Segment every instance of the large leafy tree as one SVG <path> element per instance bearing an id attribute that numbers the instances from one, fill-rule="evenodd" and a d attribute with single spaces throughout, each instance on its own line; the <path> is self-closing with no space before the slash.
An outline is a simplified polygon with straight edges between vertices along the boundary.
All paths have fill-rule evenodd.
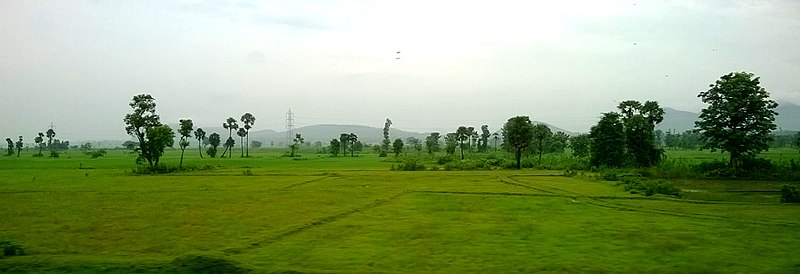
<path id="1" fill-rule="evenodd" d="M 636 165 L 646 167 L 655 165 L 659 163 L 664 151 L 660 149 L 655 139 L 655 126 L 663 120 L 664 110 L 654 101 L 647 101 L 643 104 L 637 101 L 631 100 L 620 102 L 618 108 L 622 114 L 620 117 L 624 127 L 626 150 L 626 154 L 631 161 Z"/>
<path id="2" fill-rule="evenodd" d="M 565 148 L 566 148 L 569 141 L 570 136 L 562 131 L 558 131 L 553 134 L 549 147 L 550 147 L 548 151 L 552 152 L 563 153 Z"/>
<path id="3" fill-rule="evenodd" d="M 456 134 L 456 138 L 459 143 L 459 146 L 461 154 L 461 158 L 463 161 L 464 157 L 464 152 L 465 146 L 464 142 L 469 140 L 472 135 L 472 127 L 468 128 L 464 126 L 459 126 L 461 127 L 458 127 L 455 133 Z"/>
<path id="4" fill-rule="evenodd" d="M 246 141 L 245 144 L 247 145 L 246 150 L 245 156 L 249 158 L 249 143 L 250 145 L 249 136 L 249 131 L 255 123 L 256 119 L 251 113 L 244 113 L 246 114 L 242 115 L 241 120 L 244 125 Z"/>
<path id="5" fill-rule="evenodd" d="M 723 76 L 713 84 L 711 84 L 709 90 L 700 92 L 698 97 L 709 106 L 702 110 L 698 120 L 695 124 L 706 142 L 702 149 L 721 150 L 730 153 L 729 165 L 735 168 L 741 167 L 742 161 L 768 149 L 768 143 L 771 139 L 770 132 L 776 129 L 775 120 L 777 103 L 769 98 L 769 94 L 760 84 L 760 78 L 751 73 L 743 72 L 733 72 Z"/>
<path id="6" fill-rule="evenodd" d="M 619 167 L 624 163 L 625 141 L 624 127 L 620 119 L 620 114 L 613 112 L 604 113 L 597 125 L 592 126 L 589 135 L 592 141 L 590 146 L 591 162 L 593 166 L 598 166 Z"/>
<path id="7" fill-rule="evenodd" d="M 208 138 L 209 146 L 210 144 L 208 151 L 207 149 L 207 153 L 211 158 L 215 157 L 218 150 L 218 146 L 219 146 L 221 142 L 221 138 L 219 134 L 217 133 L 211 133 Z"/>
<path id="8" fill-rule="evenodd" d="M 174 134 L 169 127 L 162 127 L 159 115 L 156 114 L 156 104 L 154 98 L 148 94 L 140 94 L 133 97 L 129 105 L 133 109 L 132 113 L 126 114 L 124 119 L 126 126 L 126 132 L 134 137 L 138 140 L 139 147 L 135 150 L 138 154 L 137 163 L 141 163 L 143 160 L 148 162 L 150 170 L 153 170 L 157 165 L 165 147 L 173 144 L 172 138 L 168 142 L 162 138 L 171 134 L 174 138 Z"/>
<path id="9" fill-rule="evenodd" d="M 296 153 L 300 147 L 304 142 L 304 139 L 301 134 L 298 133 L 293 140 L 293 144 L 291 145 L 290 146 L 291 150 L 291 154 L 290 157 L 296 157 L 297 154 Z"/>
<path id="10" fill-rule="evenodd" d="M 440 147 L 439 145 L 440 133 L 436 132 L 432 132 L 429 136 L 426 136 L 425 145 L 427 149 L 429 154 L 432 154 L 439 151 Z"/>
<path id="11" fill-rule="evenodd" d="M 206 138 L 206 133 L 203 129 L 198 127 L 194 132 L 194 136 L 197 141 L 198 139 L 198 146 L 200 157 L 203 158 L 202 150 L 203 142 Z"/>
<path id="12" fill-rule="evenodd" d="M 446 154 L 451 155 L 455 153 L 456 148 L 458 144 L 458 138 L 456 133 L 452 132 L 451 133 L 447 133 L 444 138 L 445 144 L 445 150 Z"/>
<path id="13" fill-rule="evenodd" d="M 191 138 L 193 127 L 193 121 L 190 119 L 182 119 L 178 121 L 180 122 L 180 127 L 178 131 L 180 135 L 179 146 L 181 150 L 181 155 L 180 162 L 179 166 L 182 167 L 182 164 L 186 147 L 188 147 L 189 143 L 189 138 Z"/>
<path id="14" fill-rule="evenodd" d="M 509 118 L 502 128 L 502 132 L 505 144 L 507 145 L 509 149 L 515 153 L 515 156 L 517 169 L 521 169 L 521 160 L 522 152 L 532 145 L 534 133 L 533 126 L 528 116 L 517 116 L 515 117 Z"/>
<path id="15" fill-rule="evenodd" d="M 220 156 L 224 158 L 224 157 L 227 152 L 230 152 L 232 155 L 232 149 L 235 144 L 235 142 L 232 137 L 232 133 L 234 129 L 235 130 L 239 128 L 237 121 L 232 117 L 230 117 L 226 119 L 226 120 L 223 124 L 223 128 L 228 129 L 229 131 L 229 136 L 225 143 L 225 149 L 222 155 Z M 229 153 L 229 158 L 231 158 L 230 154 Z"/>
<path id="16" fill-rule="evenodd" d="M 533 135 L 534 147 L 538 155 L 538 163 L 541 164 L 542 155 L 547 149 L 547 145 L 552 137 L 552 132 L 548 126 L 540 123 L 533 126 Z"/>
<path id="17" fill-rule="evenodd" d="M 14 142 L 13 141 L 11 138 L 6 138 L 7 146 L 8 144 L 7 151 L 7 156 L 9 156 L 13 155 Z"/>

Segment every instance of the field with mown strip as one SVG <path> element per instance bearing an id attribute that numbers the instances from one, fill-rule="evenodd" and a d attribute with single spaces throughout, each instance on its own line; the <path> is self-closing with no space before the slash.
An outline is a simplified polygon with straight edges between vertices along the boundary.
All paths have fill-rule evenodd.
<path id="1" fill-rule="evenodd" d="M 98 160 L 73 151 L 57 159 L 25 157 L 0 157 L 0 237 L 25 246 L 26 255 L 0 258 L 0 271 L 87 272 L 106 271 L 129 272 L 181 272 L 201 268 L 224 271 L 248 270 L 256 272 L 593 272 L 743 272 L 796 273 L 800 268 L 796 247 L 800 245 L 800 206 L 779 204 L 776 199 L 761 199 L 745 202 L 675 199 L 662 196 L 646 197 L 628 193 L 613 183 L 582 177 L 563 177 L 559 171 L 429 171 L 413 172 L 389 171 L 392 162 L 370 155 L 352 158 L 333 158 L 308 153 L 302 160 L 280 157 L 275 150 L 255 150 L 253 158 L 201 159 L 187 150 L 185 165 L 199 168 L 192 171 L 153 176 L 132 174 L 134 156 L 122 151 L 113 151 Z M 707 191 L 711 192 L 740 182 L 715 181 Z M 164 162 L 176 163 L 179 155 L 169 150 Z"/>

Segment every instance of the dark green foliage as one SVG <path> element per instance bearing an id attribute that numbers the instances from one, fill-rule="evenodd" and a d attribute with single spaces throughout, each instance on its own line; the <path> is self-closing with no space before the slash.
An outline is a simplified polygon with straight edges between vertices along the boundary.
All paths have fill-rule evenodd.
<path id="1" fill-rule="evenodd" d="M 17 157 L 21 156 L 20 155 L 21 150 L 23 146 L 23 136 L 19 136 L 19 138 L 15 145 L 17 149 Z"/>
<path id="2" fill-rule="evenodd" d="M 544 152 L 549 150 L 547 146 L 551 140 L 553 134 L 548 126 L 544 124 L 537 124 L 533 126 L 533 134 L 534 150 L 538 155 L 538 162 L 540 165 L 542 156 Z"/>
<path id="3" fill-rule="evenodd" d="M 202 273 L 246 273 L 251 272 L 251 270 L 242 266 L 235 262 L 225 259 L 220 256 L 201 254 L 186 254 L 174 259 L 171 263 L 175 268 L 175 272 Z"/>
<path id="4" fill-rule="evenodd" d="M 610 112 L 604 114 L 598 124 L 592 127 L 589 135 L 592 141 L 590 145 L 591 163 L 594 166 L 620 167 L 624 161 L 625 142 L 624 127 L 620 119 L 621 116 L 616 113 Z"/>
<path id="5" fill-rule="evenodd" d="M 348 136 L 348 140 L 350 143 L 351 157 L 353 157 L 356 150 L 361 150 L 361 147 L 363 147 L 360 142 L 358 142 L 358 138 L 356 134 L 352 133 L 351 132 Z"/>
<path id="6" fill-rule="evenodd" d="M 226 141 L 224 145 L 225 149 L 222 155 L 220 156 L 224 158 L 224 157 L 227 152 L 228 154 L 231 159 L 232 149 L 235 144 L 235 142 L 232 138 L 232 134 L 233 130 L 237 130 L 239 127 L 237 123 L 237 120 L 232 117 L 228 117 L 224 123 L 223 121 L 223 128 L 228 129 L 229 131 L 229 137 Z"/>
<path id="7" fill-rule="evenodd" d="M 390 148 L 391 140 L 390 142 L 389 134 L 390 126 L 392 125 L 392 121 L 388 118 L 387 117 L 383 130 L 383 138 L 380 152 L 379 153 L 379 157 L 386 157 Z"/>
<path id="8" fill-rule="evenodd" d="M 250 142 L 250 146 L 254 147 L 255 148 L 259 148 L 263 146 L 263 143 L 261 141 L 257 141 L 255 140 Z"/>
<path id="9" fill-rule="evenodd" d="M 393 164 L 393 169 L 395 170 L 410 171 L 421 171 L 426 169 L 426 168 L 422 160 L 418 157 L 414 155 L 407 155 L 407 156 L 403 158 L 401 163 L 396 167 L 395 168 Z"/>
<path id="10" fill-rule="evenodd" d="M 181 150 L 181 155 L 180 162 L 179 166 L 182 167 L 182 165 L 184 154 L 186 148 L 189 144 L 188 140 L 191 136 L 193 128 L 193 123 L 191 119 L 182 119 L 178 121 L 180 122 L 180 127 L 178 131 L 180 135 L 179 146 Z"/>
<path id="11" fill-rule="evenodd" d="M 471 135 L 471 129 L 464 126 L 459 126 L 455 133 L 456 135 L 456 140 L 458 141 L 461 154 L 461 158 L 463 161 L 464 157 L 464 152 L 465 146 L 464 142 L 469 140 L 469 139 Z"/>
<path id="12" fill-rule="evenodd" d="M 440 149 L 439 142 L 440 137 L 440 133 L 436 132 L 432 132 L 429 136 L 426 136 L 425 143 L 425 145 L 429 154 L 437 153 Z"/>
<path id="13" fill-rule="evenodd" d="M 97 158 L 102 157 L 107 153 L 104 149 L 101 149 L 93 151 L 88 151 L 84 152 L 85 154 L 90 156 L 91 159 L 95 159 Z"/>
<path id="14" fill-rule="evenodd" d="M 7 152 L 6 156 L 10 156 L 13 155 L 14 142 L 13 141 L 11 138 L 6 138 L 7 146 Z"/>
<path id="15" fill-rule="evenodd" d="M 591 140 L 588 134 L 581 134 L 576 136 L 570 137 L 569 142 L 569 146 L 572 150 L 572 154 L 577 157 L 586 157 L 590 155 L 590 146 Z"/>
<path id="16" fill-rule="evenodd" d="M 202 150 L 203 144 L 203 142 L 206 138 L 206 132 L 201 128 L 197 128 L 194 132 L 194 136 L 198 143 L 199 154 L 202 159 L 203 157 Z"/>
<path id="17" fill-rule="evenodd" d="M 643 104 L 637 101 L 632 100 L 622 101 L 618 107 L 622 114 L 621 118 L 624 128 L 625 135 L 626 153 L 627 157 L 632 164 L 639 167 L 648 167 L 656 165 L 661 161 L 664 152 L 659 148 L 655 139 L 655 126 L 663 120 L 664 111 L 655 101 L 647 101 Z"/>
<path id="18" fill-rule="evenodd" d="M 642 194 L 646 196 L 651 196 L 657 194 L 662 194 L 678 198 L 682 197 L 681 190 L 670 183 L 662 180 L 654 181 L 640 178 L 624 177 L 616 184 L 623 186 L 625 190 L 633 194 Z"/>
<path id="19" fill-rule="evenodd" d="M 291 150 L 290 157 L 296 157 L 298 156 L 297 152 L 302 144 L 304 143 L 304 139 L 301 134 L 298 133 L 293 140 L 293 144 L 289 146 Z"/>
<path id="20" fill-rule="evenodd" d="M 24 250 L 23 246 L 20 245 L 8 240 L 0 240 L 0 258 L 11 256 L 17 256 L 24 255 Z"/>
<path id="21" fill-rule="evenodd" d="M 524 150 L 531 146 L 534 134 L 533 130 L 533 126 L 528 116 L 518 116 L 509 118 L 502 128 L 504 142 L 508 147 L 511 150 L 515 153 L 515 157 L 517 164 L 517 169 L 521 169 L 521 157 Z"/>
<path id="22" fill-rule="evenodd" d="M 40 157 L 42 156 L 42 150 L 44 147 L 43 139 L 44 135 L 42 132 L 39 132 L 37 136 L 34 139 L 35 142 L 38 149 L 38 152 L 37 156 Z"/>
<path id="23" fill-rule="evenodd" d="M 217 133 L 212 133 L 209 137 L 208 139 L 210 147 L 207 151 L 207 153 L 210 157 L 214 158 L 216 155 L 218 148 L 221 142 L 220 135 Z"/>
<path id="24" fill-rule="evenodd" d="M 458 141 L 456 134 L 457 133 L 447 133 L 444 138 L 445 144 L 445 150 L 446 154 L 450 155 L 454 154 L 457 147 Z"/>
<path id="25" fill-rule="evenodd" d="M 800 192 L 793 186 L 783 185 L 781 191 L 781 203 L 800 203 Z"/>
<path id="26" fill-rule="evenodd" d="M 569 135 L 561 131 L 557 131 L 559 132 L 554 133 L 550 139 L 550 142 L 548 146 L 548 152 L 563 153 L 568 144 L 570 137 Z"/>
<path id="27" fill-rule="evenodd" d="M 730 152 L 729 164 L 735 168 L 741 168 L 744 159 L 753 158 L 760 152 L 768 149 L 768 143 L 771 139 L 770 133 L 776 129 L 775 118 L 777 114 L 774 109 L 779 105 L 769 98 L 769 94 L 764 88 L 760 87 L 760 79 L 751 73 L 743 72 L 735 72 L 723 76 L 713 84 L 710 85 L 710 89 L 699 93 L 698 97 L 710 106 L 702 110 L 698 121 L 694 122 L 707 143 L 701 148 Z"/>
<path id="28" fill-rule="evenodd" d="M 244 139 L 245 136 L 246 138 L 247 132 L 244 128 L 239 128 L 236 135 L 240 137 L 240 143 L 244 144 L 239 147 L 241 148 L 241 153 L 240 157 L 244 158 L 245 156 L 245 152 L 244 150 L 246 142 Z"/>
<path id="29" fill-rule="evenodd" d="M 340 141 L 334 138 L 330 141 L 330 145 L 329 147 L 330 151 L 329 152 L 335 157 L 339 155 L 340 149 L 341 144 Z"/>
<path id="30" fill-rule="evenodd" d="M 488 129 L 488 125 L 482 125 L 481 128 L 480 140 L 479 145 L 479 151 L 482 152 L 486 152 L 488 147 L 488 141 L 490 136 L 491 138 L 491 134 Z"/>
<path id="31" fill-rule="evenodd" d="M 402 140 L 403 139 L 398 138 L 394 140 L 394 141 L 392 144 L 392 149 L 396 157 L 397 156 L 403 152 L 404 144 Z"/>
<path id="32" fill-rule="evenodd" d="M 155 112 L 156 105 L 153 97 L 147 94 L 142 94 L 134 96 L 129 106 L 133 109 L 132 113 L 126 115 L 124 120 L 126 124 L 126 132 L 130 135 L 136 137 L 139 142 L 139 148 L 135 149 L 139 155 L 137 162 L 147 161 L 151 169 L 158 165 L 159 160 L 163 153 L 165 147 L 173 145 L 174 133 L 170 127 L 161 124 L 159 116 Z"/>

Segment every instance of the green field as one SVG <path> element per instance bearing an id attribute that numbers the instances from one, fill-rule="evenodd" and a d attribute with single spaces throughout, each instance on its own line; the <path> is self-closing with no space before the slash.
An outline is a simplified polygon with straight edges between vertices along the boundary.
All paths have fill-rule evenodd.
<path id="1" fill-rule="evenodd" d="M 190 272 L 202 269 L 229 272 L 240 270 L 258 272 L 405 272 L 461 272 L 563 272 L 800 273 L 800 205 L 779 204 L 779 190 L 781 182 L 701 181 L 680 180 L 673 182 L 687 191 L 683 199 L 629 194 L 612 182 L 599 181 L 588 175 L 564 177 L 561 171 L 391 171 L 392 159 L 368 155 L 352 158 L 335 158 L 308 152 L 300 159 L 280 157 L 281 150 L 255 150 L 253 158 L 199 159 L 196 150 L 187 150 L 185 164 L 198 170 L 153 176 L 132 174 L 135 156 L 123 151 L 113 151 L 99 159 L 91 159 L 77 151 L 69 151 L 60 158 L 0 157 L 0 239 L 24 245 L 26 255 L 0 258 L 0 272 Z M 162 162 L 177 164 L 180 153 L 172 149 Z"/>

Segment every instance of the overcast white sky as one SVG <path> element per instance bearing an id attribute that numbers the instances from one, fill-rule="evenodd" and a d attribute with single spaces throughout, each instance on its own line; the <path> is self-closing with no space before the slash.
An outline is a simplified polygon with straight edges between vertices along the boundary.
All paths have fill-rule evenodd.
<path id="1" fill-rule="evenodd" d="M 284 114 L 291 106 L 298 126 L 327 123 L 383 126 L 384 118 L 391 117 L 396 128 L 416 131 L 453 130 L 458 126 L 489 124 L 494 131 L 508 118 L 520 114 L 573 131 L 587 131 L 603 112 L 611 111 L 621 99 L 657 100 L 661 105 L 696 112 L 704 106 L 695 95 L 725 73 L 745 70 L 756 74 L 775 100 L 800 103 L 800 1 L 398 1 L 91 1 L 26 1 L 0 0 L 0 138 L 24 135 L 27 141 L 54 122 L 59 138 L 69 140 L 127 139 L 123 122 L 131 97 L 142 92 L 154 95 L 162 122 L 175 123 L 182 118 L 190 118 L 200 125 L 220 125 L 229 115 L 238 119 L 244 112 L 252 112 L 257 119 L 254 129 L 284 129 Z"/>

